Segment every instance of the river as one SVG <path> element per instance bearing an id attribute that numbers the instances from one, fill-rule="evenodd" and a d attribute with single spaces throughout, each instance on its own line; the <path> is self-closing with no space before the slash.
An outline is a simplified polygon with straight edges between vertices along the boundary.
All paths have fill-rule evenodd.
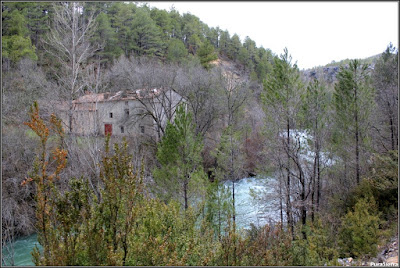
<path id="1" fill-rule="evenodd" d="M 37 236 L 38 235 L 34 234 L 33 235 L 21 237 L 17 239 L 14 243 L 13 247 L 14 251 L 14 266 L 33 266 L 32 258 L 31 253 L 36 244 L 37 244 L 40 249 L 41 247 L 37 241 Z M 7 261 L 6 265 L 11 265 L 11 263 Z M 2 253 L 5 254 L 5 252 Z"/>
<path id="2" fill-rule="evenodd" d="M 251 193 L 253 191 L 265 193 L 261 196 L 267 197 L 270 196 L 272 198 L 275 192 L 273 187 L 274 179 L 258 178 L 255 177 L 251 178 L 245 178 L 238 181 L 235 185 L 236 210 L 237 214 L 236 219 L 238 227 L 243 228 L 249 228 L 251 223 L 257 226 L 261 226 L 270 221 L 275 221 L 279 219 L 279 212 L 276 205 L 269 201 L 265 200 L 255 200 Z M 31 252 L 36 244 L 38 244 L 36 234 L 33 235 L 19 238 L 14 242 L 14 266 L 33 266 Z M 226 182 L 225 187 L 232 187 L 230 182 Z"/>

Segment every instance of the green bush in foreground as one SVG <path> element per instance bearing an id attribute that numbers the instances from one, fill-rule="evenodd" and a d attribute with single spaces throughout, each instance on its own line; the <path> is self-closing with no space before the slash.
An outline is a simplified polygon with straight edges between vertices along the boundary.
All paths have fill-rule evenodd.
<path id="1" fill-rule="evenodd" d="M 342 219 L 342 226 L 339 232 L 339 244 L 341 252 L 341 255 L 348 257 L 350 256 L 355 257 L 359 257 L 365 255 L 374 256 L 377 252 L 377 246 L 379 231 L 379 215 L 376 214 L 377 206 L 373 197 L 359 199 L 355 205 L 354 210 L 349 211 Z"/>

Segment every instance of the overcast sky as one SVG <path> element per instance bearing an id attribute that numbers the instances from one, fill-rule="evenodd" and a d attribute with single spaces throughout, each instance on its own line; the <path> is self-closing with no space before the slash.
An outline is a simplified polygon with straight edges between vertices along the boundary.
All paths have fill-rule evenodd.
<path id="1" fill-rule="evenodd" d="M 301 70 L 329 63 L 333 60 L 338 61 L 348 58 L 364 58 L 382 53 L 391 41 L 398 48 L 398 11 L 399 5 L 397 1 L 385 2 L 259 2 L 152 2 L 148 5 L 169 11 L 172 5 L 181 14 L 190 13 L 196 16 L 210 27 L 219 27 L 223 30 L 228 30 L 231 36 L 235 33 L 243 40 L 247 35 L 256 42 L 257 47 L 269 48 L 274 54 L 281 54 L 286 46 Z"/>

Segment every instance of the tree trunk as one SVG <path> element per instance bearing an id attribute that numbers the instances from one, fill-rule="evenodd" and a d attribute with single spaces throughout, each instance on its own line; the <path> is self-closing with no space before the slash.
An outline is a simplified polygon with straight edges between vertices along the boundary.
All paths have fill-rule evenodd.
<path id="1" fill-rule="evenodd" d="M 188 200 L 187 191 L 188 183 L 186 180 L 184 183 L 184 202 L 185 212 L 188 208 Z"/>
<path id="2" fill-rule="evenodd" d="M 287 209 L 287 215 L 288 227 L 290 228 L 292 236 L 293 239 L 294 237 L 294 228 L 292 218 L 291 206 L 290 197 L 290 186 L 291 182 L 290 175 L 290 158 L 289 154 L 290 146 L 290 131 L 289 118 L 287 118 L 287 197 L 286 203 Z"/>
<path id="3" fill-rule="evenodd" d="M 282 179 L 284 178 L 280 178 L 279 181 L 280 181 L 279 186 L 279 190 L 280 206 L 280 218 L 281 226 L 281 230 L 283 230 L 283 204 L 282 187 Z"/>
<path id="4" fill-rule="evenodd" d="M 311 210 L 311 219 L 314 224 L 314 215 L 316 204 L 315 191 L 316 193 L 316 172 L 317 158 L 317 154 L 316 152 L 314 159 L 313 169 L 312 182 L 311 202 L 312 203 Z"/>
<path id="5" fill-rule="evenodd" d="M 316 211 L 319 211 L 320 197 L 320 150 L 319 145 L 318 143 L 317 156 L 317 190 L 316 207 Z"/>
<path id="6" fill-rule="evenodd" d="M 391 113 L 389 117 L 390 118 L 390 122 L 391 136 L 391 142 L 392 150 L 395 150 L 395 139 L 394 130 L 393 117 Z"/>
<path id="7" fill-rule="evenodd" d="M 355 132 L 356 146 L 356 181 L 358 185 L 360 182 L 360 168 L 359 151 L 359 138 L 358 115 L 356 111 L 355 118 L 356 128 Z"/>
<path id="8" fill-rule="evenodd" d="M 232 218 L 233 220 L 234 225 L 236 221 L 235 202 L 235 183 L 233 179 L 232 182 L 232 198 L 233 212 Z"/>
<path id="9" fill-rule="evenodd" d="M 302 173 L 302 171 L 300 171 L 300 180 L 302 187 L 301 197 L 302 203 L 302 207 L 301 214 L 303 230 L 302 231 L 303 239 L 306 239 L 306 233 L 304 229 L 304 228 L 306 224 L 306 217 L 307 217 L 305 197 L 305 179 Z"/>
<path id="10" fill-rule="evenodd" d="M 73 109 L 72 96 L 69 100 L 69 104 L 68 117 L 68 126 L 69 132 L 70 134 L 72 133 L 72 129 L 73 113 Z"/>

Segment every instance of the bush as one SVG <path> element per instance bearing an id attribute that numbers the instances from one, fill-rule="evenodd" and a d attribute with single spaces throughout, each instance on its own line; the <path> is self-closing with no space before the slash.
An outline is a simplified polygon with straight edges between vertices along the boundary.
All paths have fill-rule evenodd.
<path id="1" fill-rule="evenodd" d="M 378 211 L 382 212 L 382 219 L 392 221 L 397 218 L 398 204 L 398 151 L 392 151 L 387 154 L 376 154 L 371 158 L 373 162 L 371 166 L 371 171 L 367 178 L 363 179 L 359 185 L 352 190 L 348 198 L 347 198 L 345 206 L 348 208 L 353 208 L 359 199 L 373 197 L 376 202 Z"/>
<path id="2" fill-rule="evenodd" d="M 349 211 L 342 219 L 342 226 L 339 232 L 339 242 L 341 253 L 341 255 L 346 256 L 359 257 L 365 255 L 374 256 L 377 252 L 377 246 L 379 231 L 379 224 L 380 222 L 378 213 L 376 215 L 377 206 L 373 197 L 369 197 L 365 198 L 362 198 L 358 200 L 353 211 Z"/>
<path id="3" fill-rule="evenodd" d="M 302 226 L 302 229 L 298 231 L 297 240 L 292 241 L 293 261 L 292 265 L 299 266 L 316 266 L 314 265 L 322 266 L 326 264 L 329 265 L 337 265 L 335 262 L 338 256 L 337 246 L 335 242 L 335 234 L 333 234 L 329 228 L 329 222 L 323 222 L 320 217 L 316 217 L 314 222 L 308 222 L 306 226 Z M 302 230 L 306 232 L 306 239 L 302 239 L 302 235 Z"/>

